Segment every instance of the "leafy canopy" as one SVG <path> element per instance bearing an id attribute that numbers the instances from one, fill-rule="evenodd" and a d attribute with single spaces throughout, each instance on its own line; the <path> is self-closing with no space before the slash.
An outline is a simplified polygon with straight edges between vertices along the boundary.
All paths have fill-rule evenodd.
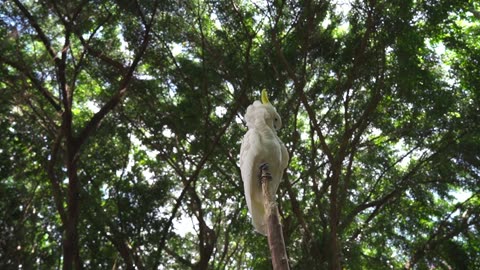
<path id="1" fill-rule="evenodd" d="M 480 269 L 480 201 L 478 184 L 480 179 L 480 40 L 480 6 L 477 1 L 448 0 L 444 1 L 165 1 L 11 1 L 0 5 L 0 203 L 0 269 L 35 268 L 106 269 L 271 269 L 266 240 L 253 231 L 244 199 L 238 164 L 240 141 L 246 130 L 242 117 L 247 106 L 260 97 L 260 89 L 269 89 L 270 100 L 282 116 L 283 128 L 279 133 L 292 158 L 277 195 L 291 269 L 433 269 Z"/>

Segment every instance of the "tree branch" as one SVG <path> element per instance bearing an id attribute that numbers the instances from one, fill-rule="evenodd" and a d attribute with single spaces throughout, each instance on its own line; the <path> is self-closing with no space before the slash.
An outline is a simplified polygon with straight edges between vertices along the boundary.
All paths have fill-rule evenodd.
<path id="1" fill-rule="evenodd" d="M 49 40 L 36 20 L 33 16 L 23 4 L 18 0 L 13 0 L 13 1 L 20 10 L 27 18 L 32 27 L 36 30 L 38 36 L 44 45 L 47 51 L 51 57 L 52 59 L 56 59 L 56 53 L 52 47 L 50 42 Z"/>
<path id="2" fill-rule="evenodd" d="M 94 130 L 98 127 L 105 116 L 119 104 L 124 96 L 126 95 L 128 87 L 131 81 L 133 74 L 145 52 L 148 46 L 150 38 L 150 34 L 154 20 L 156 14 L 158 1 L 155 1 L 155 8 L 149 22 L 145 27 L 145 32 L 143 36 L 143 40 L 138 53 L 136 55 L 132 63 L 124 76 L 117 93 L 113 95 L 110 99 L 90 120 L 85 126 L 80 133 L 78 139 L 78 147 L 82 146 Z"/>
<path id="3" fill-rule="evenodd" d="M 184 187 L 181 193 L 178 197 L 174 206 L 171 214 L 164 228 L 163 227 L 162 237 L 159 244 L 159 255 L 165 246 L 166 240 L 174 219 L 176 217 L 178 210 L 183 202 L 183 198 L 188 190 L 190 185 L 197 180 L 199 174 L 203 168 L 204 165 L 210 157 L 216 148 L 220 139 L 225 133 L 230 124 L 233 120 L 237 113 L 241 104 L 240 102 L 236 102 L 234 107 L 227 118 L 223 127 L 212 141 L 210 149 L 205 152 L 202 158 L 196 165 L 196 169 L 184 183 Z M 244 89 L 240 96 L 244 93 L 245 89 Z M 181 178 L 185 176 L 180 175 Z"/>
<path id="4" fill-rule="evenodd" d="M 438 222 L 438 227 L 433 231 L 425 242 L 417 248 L 415 250 L 410 260 L 407 264 L 406 269 L 413 269 L 420 259 L 430 252 L 436 249 L 439 244 L 448 239 L 451 239 L 461 233 L 467 230 L 472 225 L 479 225 L 480 218 L 478 211 L 472 210 L 468 208 L 463 212 L 463 214 L 450 223 L 449 221 L 455 212 L 460 209 L 466 206 L 469 201 L 474 198 L 478 196 L 478 194 L 474 194 L 463 202 L 458 204 L 444 219 Z M 472 218 L 471 222 L 469 220 Z"/>
<path id="5" fill-rule="evenodd" d="M 44 87 L 42 83 L 31 71 L 27 70 L 27 67 L 22 65 L 17 62 L 8 59 L 4 57 L 3 53 L 1 56 L 0 54 L 0 61 L 6 63 L 25 75 L 31 81 L 33 85 L 44 97 L 54 108 L 57 112 L 63 111 L 60 105 L 55 100 L 51 93 Z"/>

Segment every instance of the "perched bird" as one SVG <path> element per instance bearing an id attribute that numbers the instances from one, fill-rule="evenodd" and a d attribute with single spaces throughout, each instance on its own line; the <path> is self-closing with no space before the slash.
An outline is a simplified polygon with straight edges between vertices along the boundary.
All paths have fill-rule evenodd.
<path id="1" fill-rule="evenodd" d="M 256 101 L 248 107 L 244 118 L 247 124 L 248 130 L 243 139 L 240 152 L 240 164 L 241 174 L 243 181 L 246 200 L 249 211 L 252 217 L 252 222 L 257 232 L 266 235 L 266 229 L 264 201 L 260 179 L 262 165 L 267 163 L 271 174 L 271 181 L 269 184 L 269 193 L 273 202 L 275 199 L 275 195 L 283 175 L 283 172 L 287 166 L 289 157 L 286 147 L 277 135 L 277 130 L 281 128 L 282 122 L 280 117 L 276 110 L 269 101 L 266 91 L 263 89 L 261 97 L 262 102 Z"/>

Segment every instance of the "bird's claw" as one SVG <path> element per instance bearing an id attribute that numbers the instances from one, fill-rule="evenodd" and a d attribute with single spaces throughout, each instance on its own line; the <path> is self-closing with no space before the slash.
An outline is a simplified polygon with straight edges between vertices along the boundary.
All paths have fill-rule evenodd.
<path id="1" fill-rule="evenodd" d="M 259 167 L 260 171 L 259 172 L 259 179 L 260 181 L 264 178 L 271 180 L 272 178 L 271 174 L 269 170 L 269 166 L 268 163 L 261 163 Z"/>
<path id="2" fill-rule="evenodd" d="M 259 167 L 260 169 L 261 170 L 267 170 L 268 172 L 269 168 L 269 164 L 267 163 L 262 163 L 262 165 L 261 163 Z"/>

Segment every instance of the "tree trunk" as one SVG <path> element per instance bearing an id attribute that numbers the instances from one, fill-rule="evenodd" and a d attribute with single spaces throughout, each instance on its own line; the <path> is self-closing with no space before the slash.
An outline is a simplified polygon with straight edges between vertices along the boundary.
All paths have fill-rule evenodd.
<path id="1" fill-rule="evenodd" d="M 338 192 L 338 188 L 339 174 L 334 172 L 331 183 L 330 192 L 330 241 L 330 270 L 341 270 L 340 264 L 339 257 L 339 248 L 337 235 L 338 227 L 338 197 L 337 199 Z"/>
<path id="2" fill-rule="evenodd" d="M 79 252 L 79 242 L 77 226 L 78 225 L 79 209 L 79 195 L 80 183 L 78 182 L 78 178 L 76 165 L 74 159 L 68 161 L 69 163 L 67 166 L 69 182 L 68 186 L 67 199 L 67 217 L 65 227 L 64 252 L 63 270 L 70 269 L 82 269 Z"/>

